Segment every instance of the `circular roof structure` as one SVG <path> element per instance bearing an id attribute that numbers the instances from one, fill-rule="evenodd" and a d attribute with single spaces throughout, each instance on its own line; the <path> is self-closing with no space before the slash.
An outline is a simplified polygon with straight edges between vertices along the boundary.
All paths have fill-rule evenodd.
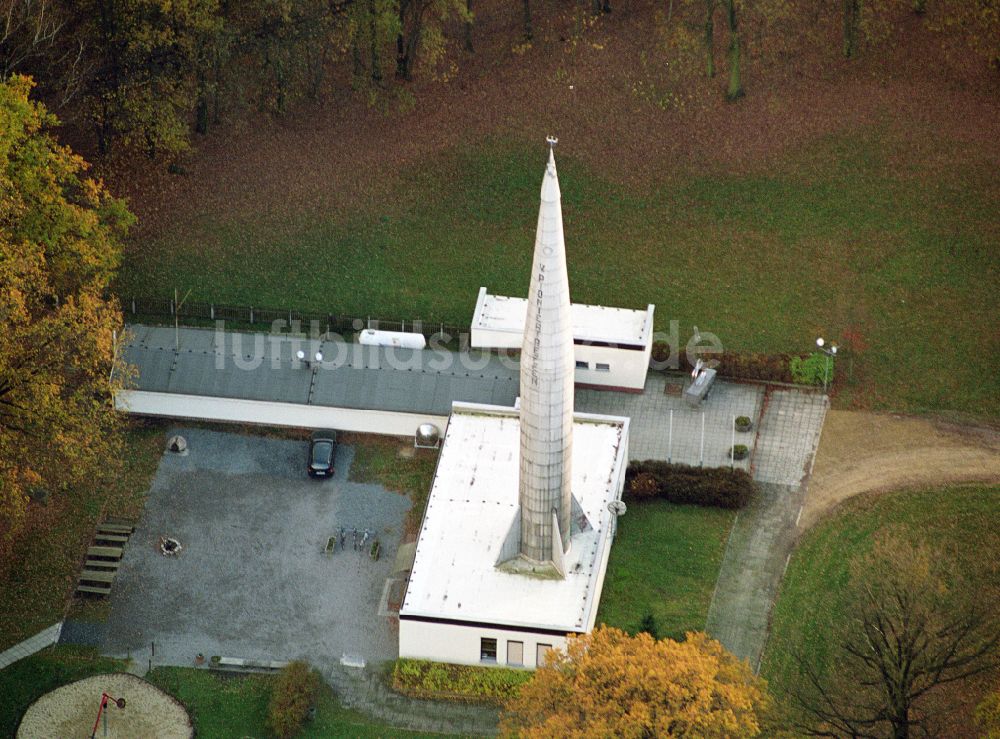
<path id="1" fill-rule="evenodd" d="M 113 673 L 86 678 L 56 689 L 42 696 L 27 709 L 16 734 L 17 739 L 89 738 L 99 711 L 103 694 L 111 695 L 106 708 L 108 737 L 120 739 L 127 737 L 156 737 L 160 739 L 190 739 L 193 735 L 193 727 L 186 710 L 176 699 L 147 682 L 131 674 Z M 125 698 L 125 708 L 119 708 L 113 700 Z M 97 736 L 103 736 L 104 717 L 97 729 Z"/>

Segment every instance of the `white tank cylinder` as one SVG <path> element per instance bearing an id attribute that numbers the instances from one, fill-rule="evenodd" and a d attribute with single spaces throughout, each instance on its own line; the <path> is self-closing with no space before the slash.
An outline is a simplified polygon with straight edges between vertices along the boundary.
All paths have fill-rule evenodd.
<path id="1" fill-rule="evenodd" d="M 366 329 L 359 332 L 359 343 L 365 345 L 388 346 L 413 349 L 422 349 L 426 347 L 426 340 L 423 334 L 417 333 L 385 331 L 381 330 Z"/>

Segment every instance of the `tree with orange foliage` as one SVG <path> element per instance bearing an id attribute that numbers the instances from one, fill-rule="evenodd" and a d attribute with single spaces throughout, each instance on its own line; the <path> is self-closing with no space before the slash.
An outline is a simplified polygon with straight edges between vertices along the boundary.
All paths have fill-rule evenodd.
<path id="1" fill-rule="evenodd" d="M 121 201 L 110 196 L 101 183 L 81 175 L 88 165 L 66 147 L 58 145 L 45 130 L 57 122 L 41 105 L 28 100 L 32 83 L 27 77 L 14 77 L 0 84 L 0 543 L 9 542 L 25 517 L 29 494 L 49 495 L 69 491 L 81 483 L 98 484 L 119 462 L 117 425 L 119 421 L 111 405 L 111 392 L 124 373 L 111 374 L 116 362 L 113 337 L 123 326 L 117 302 L 106 294 L 121 257 L 121 236 L 134 219 Z"/>
<path id="2" fill-rule="evenodd" d="M 657 640 L 645 633 L 632 636 L 616 628 L 601 626 L 589 635 L 569 636 L 566 651 L 551 650 L 545 665 L 538 668 L 535 675 L 505 707 L 501 723 L 501 735 L 526 738 L 575 737 L 619 737 L 623 739 L 646 737 L 752 737 L 761 734 L 764 713 L 770 704 L 764 681 L 753 675 L 749 667 L 703 633 L 687 633 L 685 641 Z"/>

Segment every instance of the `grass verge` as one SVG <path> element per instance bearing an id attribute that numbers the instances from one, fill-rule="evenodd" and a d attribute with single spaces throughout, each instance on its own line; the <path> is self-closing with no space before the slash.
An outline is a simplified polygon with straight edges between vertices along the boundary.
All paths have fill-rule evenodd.
<path id="1" fill-rule="evenodd" d="M 0 671 L 0 736 L 14 736 L 19 722 L 25 710 L 42 695 L 62 685 L 96 674 L 125 671 L 127 661 L 101 657 L 94 648 L 70 646 L 55 646 L 21 660 Z"/>
<path id="2" fill-rule="evenodd" d="M 667 503 L 663 500 L 629 504 L 627 513 L 619 520 L 617 535 L 611 553 L 597 621 L 634 633 L 639 630 L 646 616 L 651 615 L 655 620 L 659 637 L 682 639 L 685 632 L 704 630 L 708 610 L 730 530 L 735 517 L 735 511 Z"/>
<path id="3" fill-rule="evenodd" d="M 805 535 L 791 559 L 772 617 L 772 628 L 760 672 L 768 681 L 772 692 L 795 715 L 790 696 L 800 678 L 793 652 L 799 648 L 812 656 L 821 672 L 835 646 L 830 639 L 836 627 L 850 618 L 844 593 L 850 578 L 851 564 L 871 551 L 873 533 L 887 526 L 902 527 L 908 537 L 928 544 L 953 560 L 974 587 L 993 593 L 992 602 L 1000 602 L 1000 486 L 975 485 L 914 492 L 861 496 L 850 500 Z M 968 711 L 982 698 L 986 687 L 980 680 L 956 684 L 954 694 L 962 693 L 960 702 L 964 707 L 949 735 L 973 735 Z"/>
<path id="4" fill-rule="evenodd" d="M 386 489 L 406 494 L 413 503 L 405 519 L 403 541 L 413 539 L 417 534 L 432 484 L 438 454 L 437 450 L 423 449 L 413 449 L 412 440 L 392 437 L 352 434 L 344 434 L 341 442 L 354 446 L 355 452 L 349 474 L 350 481 L 381 484 Z M 413 456 L 403 457 L 399 454 L 403 449 L 414 452 Z"/>
<path id="5" fill-rule="evenodd" d="M 271 690 L 275 677 L 271 675 L 220 675 L 192 668 L 158 667 L 145 676 L 148 681 L 180 700 L 188 710 L 198 736 L 232 738 L 267 736 L 267 713 Z M 360 739 L 380 737 L 411 737 L 438 736 L 404 731 L 369 719 L 364 715 L 341 706 L 331 689 L 324 683 L 317 700 L 315 717 L 306 723 L 300 737 L 356 737 Z"/>
<path id="6" fill-rule="evenodd" d="M 105 485 L 87 485 L 63 495 L 51 497 L 47 503 L 30 505 L 28 521 L 9 552 L 9 559 L 0 566 L 0 649 L 5 649 L 62 619 L 67 610 L 86 548 L 102 515 L 134 519 L 140 515 L 147 491 L 162 451 L 163 435 L 159 426 L 133 423 L 126 432 L 124 474 Z M 106 603 L 82 603 L 73 607 L 89 620 L 104 620 Z"/>

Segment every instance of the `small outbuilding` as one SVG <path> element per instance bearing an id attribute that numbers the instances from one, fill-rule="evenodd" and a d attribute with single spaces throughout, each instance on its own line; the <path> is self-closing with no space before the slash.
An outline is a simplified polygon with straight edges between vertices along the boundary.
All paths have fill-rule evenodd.
<path id="1" fill-rule="evenodd" d="M 645 310 L 640 310 L 573 303 L 571 309 L 575 367 L 575 381 L 577 385 L 642 392 L 650 360 L 653 338 L 654 304 L 649 304 Z M 481 286 L 471 327 L 471 347 L 483 349 L 521 349 L 528 304 L 528 299 L 490 294 L 486 288 Z"/>

